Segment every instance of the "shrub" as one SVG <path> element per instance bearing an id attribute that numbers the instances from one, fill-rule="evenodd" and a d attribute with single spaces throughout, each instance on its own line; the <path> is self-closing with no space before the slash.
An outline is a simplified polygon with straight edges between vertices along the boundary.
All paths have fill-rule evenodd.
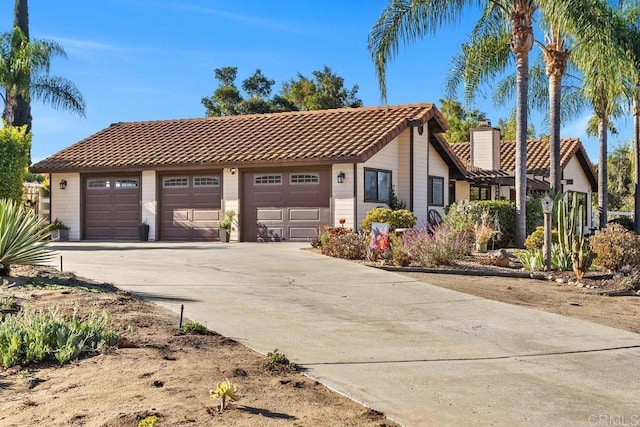
<path id="1" fill-rule="evenodd" d="M 362 233 L 355 233 L 351 232 L 347 234 L 339 234 L 334 236 L 330 236 L 323 244 L 321 250 L 322 254 L 338 258 L 349 259 L 364 259 L 366 255 L 367 245 L 366 236 Z"/>
<path id="2" fill-rule="evenodd" d="M 457 231 L 473 229 L 479 217 L 474 219 L 476 209 L 473 204 L 465 200 L 451 204 L 447 209 L 446 207 L 446 214 L 443 220 L 446 225 Z"/>
<path id="3" fill-rule="evenodd" d="M 613 219 L 608 222 L 609 224 L 614 223 L 620 224 L 621 225 L 628 230 L 633 231 L 634 231 L 635 227 L 634 221 L 632 217 L 618 217 Z"/>
<path id="4" fill-rule="evenodd" d="M 159 424 L 158 417 L 154 415 L 152 416 L 148 416 L 143 419 L 138 423 L 138 427 L 159 427 Z"/>
<path id="5" fill-rule="evenodd" d="M 18 203 L 22 200 L 23 190 L 23 182 L 25 171 L 28 165 L 28 158 L 31 142 L 31 135 L 26 133 L 26 127 L 14 127 L 5 125 L 0 131 L 0 199 L 6 198 Z"/>
<path id="6" fill-rule="evenodd" d="M 596 255 L 595 264 L 601 268 L 613 271 L 618 271 L 625 265 L 636 266 L 640 264 L 640 237 L 616 223 L 611 223 L 604 227 L 595 235 L 590 238 L 591 249 Z"/>
<path id="7" fill-rule="evenodd" d="M 530 234 L 525 241 L 525 248 L 528 250 L 533 250 L 535 249 L 542 250 L 544 245 L 544 226 L 538 226 L 535 231 Z M 556 230 L 552 230 L 552 236 L 551 234 L 552 243 L 558 243 L 558 233 Z"/>
<path id="8" fill-rule="evenodd" d="M 473 240 L 472 235 L 468 232 L 455 230 L 448 226 L 443 224 L 432 228 L 424 227 L 412 229 L 406 232 L 403 237 L 404 246 L 407 252 L 411 257 L 422 265 L 431 266 L 446 265 L 450 265 L 470 253 L 473 247 Z"/>
<path id="9" fill-rule="evenodd" d="M 30 209 L 25 208 L 12 200 L 4 199 L 0 201 L 0 275 L 9 275 L 11 265 L 37 265 L 50 260 L 53 255 L 45 246 L 44 240 L 50 233 L 42 219 Z"/>
<path id="10" fill-rule="evenodd" d="M 417 220 L 414 214 L 410 211 L 403 209 L 395 211 L 389 208 L 374 208 L 368 212 L 361 224 L 362 229 L 367 233 L 367 235 L 371 233 L 371 224 L 375 222 L 380 223 L 388 223 L 391 232 L 398 228 L 410 228 L 414 226 Z"/>
<path id="11" fill-rule="evenodd" d="M 514 255 L 520 262 L 525 270 L 530 271 L 541 270 L 545 268 L 544 256 L 539 249 L 528 249 L 527 251 L 519 252 L 515 252 Z"/>
<path id="12" fill-rule="evenodd" d="M 197 322 L 185 322 L 180 329 L 180 332 L 185 334 L 200 335 L 211 335 L 214 334 L 203 325 Z"/>
<path id="13" fill-rule="evenodd" d="M 391 258 L 394 264 L 395 265 L 404 267 L 410 265 L 412 261 L 412 257 L 406 252 L 402 238 L 396 235 L 396 233 L 391 233 L 389 237 L 390 243 Z"/>
<path id="14" fill-rule="evenodd" d="M 85 353 L 95 352 L 106 346 L 114 345 L 118 339 L 117 334 L 110 329 L 110 321 L 106 315 L 91 314 L 85 319 L 80 319 L 75 313 L 71 318 L 67 318 L 55 309 L 47 311 L 35 311 L 25 310 L 16 315 L 8 316 L 0 325 L 0 365 L 6 368 L 17 365 L 22 365 L 54 358 L 61 364 L 76 359 Z"/>

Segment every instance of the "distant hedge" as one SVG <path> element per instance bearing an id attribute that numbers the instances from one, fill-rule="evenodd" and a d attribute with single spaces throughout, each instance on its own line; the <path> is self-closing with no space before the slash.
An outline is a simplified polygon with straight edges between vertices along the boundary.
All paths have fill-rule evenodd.
<path id="1" fill-rule="evenodd" d="M 31 134 L 26 134 L 26 126 L 18 127 L 5 126 L 0 131 L 0 199 L 11 199 L 19 203 L 22 201 L 24 175 L 28 166 L 28 158 L 31 142 Z"/>

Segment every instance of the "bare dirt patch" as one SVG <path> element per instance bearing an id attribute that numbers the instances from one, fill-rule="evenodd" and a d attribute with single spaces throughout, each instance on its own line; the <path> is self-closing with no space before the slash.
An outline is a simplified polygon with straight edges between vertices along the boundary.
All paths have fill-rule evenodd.
<path id="1" fill-rule="evenodd" d="M 76 309 L 82 314 L 92 311 L 108 311 L 115 327 L 137 345 L 132 348 L 113 348 L 103 353 L 63 366 L 51 362 L 0 371 L 0 399 L 3 403 L 0 413 L 0 426 L 137 426 L 139 421 L 148 416 L 156 415 L 161 426 L 193 426 L 216 425 L 251 426 L 397 426 L 381 414 L 358 404 L 294 370 L 273 368 L 265 357 L 232 340 L 219 335 L 183 335 L 178 333 L 178 318 L 172 312 L 112 287 L 53 270 L 16 268 L 13 273 L 20 277 L 1 278 L 0 296 L 14 296 L 21 307 L 57 307 L 70 312 Z M 227 378 L 238 386 L 239 400 L 222 413 L 218 412 L 219 401 L 210 397 L 209 390 Z"/>

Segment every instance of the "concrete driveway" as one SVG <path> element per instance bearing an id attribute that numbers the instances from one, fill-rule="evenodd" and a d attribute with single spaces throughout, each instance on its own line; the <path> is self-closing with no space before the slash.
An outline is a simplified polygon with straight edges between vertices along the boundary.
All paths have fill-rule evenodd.
<path id="1" fill-rule="evenodd" d="M 109 282 L 177 311 L 185 305 L 185 315 L 264 354 L 276 347 L 304 369 L 309 376 L 407 426 L 444 425 L 640 425 L 640 368 L 640 335 L 540 311 L 500 303 L 432 286 L 396 274 L 299 250 L 307 244 L 195 243 L 59 243 L 53 245 L 63 258 L 64 269 L 94 279 Z"/>

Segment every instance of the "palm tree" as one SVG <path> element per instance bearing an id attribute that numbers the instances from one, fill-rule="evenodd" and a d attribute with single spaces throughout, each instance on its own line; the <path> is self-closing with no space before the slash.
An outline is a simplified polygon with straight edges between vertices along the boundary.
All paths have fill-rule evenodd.
<path id="1" fill-rule="evenodd" d="M 592 39 L 590 43 L 580 43 L 573 52 L 572 59 L 582 73 L 583 81 L 582 93 L 593 109 L 597 122 L 599 145 L 598 170 L 598 201 L 599 223 L 600 227 L 606 226 L 608 205 L 607 180 L 608 132 L 611 126 L 611 119 L 620 114 L 622 97 L 624 93 L 626 77 L 626 69 L 623 62 L 624 56 L 621 51 L 621 45 L 620 38 L 623 34 L 620 19 L 609 10 L 607 14 L 608 28 L 611 33 L 608 41 Z"/>
<path id="2" fill-rule="evenodd" d="M 466 9 L 478 2 L 470 0 L 392 0 L 372 29 L 369 38 L 369 46 L 376 68 L 382 97 L 386 102 L 386 82 L 385 73 L 388 61 L 397 54 L 400 41 L 413 42 L 429 33 L 434 33 L 444 23 L 451 23 L 457 20 Z M 517 73 L 516 158 L 515 184 L 516 188 L 516 246 L 522 247 L 526 236 L 526 156 L 527 120 L 528 55 L 533 43 L 532 19 L 538 3 L 531 0 L 486 0 L 484 11 L 485 16 L 499 16 L 511 23 L 510 49 L 514 55 Z"/>
<path id="3" fill-rule="evenodd" d="M 28 43 L 30 38 L 29 33 L 28 6 L 28 0 L 15 0 L 14 11 L 14 26 L 20 29 L 24 35 L 24 39 L 16 38 L 12 41 L 16 42 L 12 47 L 13 50 L 19 50 L 24 42 Z M 14 116 L 13 125 L 18 126 L 27 125 L 27 132 L 30 132 L 32 119 L 31 114 L 30 99 L 29 92 L 23 94 L 18 92 L 15 96 L 15 105 L 13 114 Z M 30 81 L 30 75 L 24 77 Z"/>
<path id="4" fill-rule="evenodd" d="M 619 12 L 626 24 L 623 40 L 626 63 L 627 78 L 626 95 L 630 102 L 633 119 L 633 149 L 634 179 L 635 183 L 634 194 L 634 229 L 637 234 L 640 234 L 640 3 L 636 0 L 623 1 L 620 7 Z"/>
<path id="5" fill-rule="evenodd" d="M 85 116 L 85 104 L 81 94 L 72 82 L 64 78 L 49 75 L 51 59 L 56 55 L 66 57 L 64 49 L 57 42 L 41 40 L 28 41 L 24 34 L 19 27 L 15 27 L 13 31 L 0 34 L 0 86 L 5 89 L 5 94 L 0 96 L 4 102 L 4 110 L 3 117 L 8 125 L 23 125 L 22 117 L 17 117 L 16 108 L 19 99 L 28 100 L 33 97 L 53 107 L 68 110 L 81 116 Z"/>

